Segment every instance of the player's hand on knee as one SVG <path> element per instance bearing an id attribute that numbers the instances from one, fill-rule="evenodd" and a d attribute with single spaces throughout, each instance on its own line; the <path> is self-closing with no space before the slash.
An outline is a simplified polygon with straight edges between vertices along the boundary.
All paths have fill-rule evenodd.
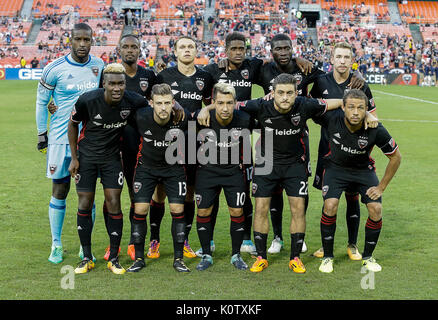
<path id="1" fill-rule="evenodd" d="M 78 172 L 79 166 L 79 161 L 74 159 L 72 159 L 69 166 L 68 170 L 70 173 L 72 178 L 75 178 Z"/>
<path id="2" fill-rule="evenodd" d="M 37 149 L 42 153 L 46 154 L 48 145 L 48 142 L 47 131 L 43 132 L 45 133 L 38 134 L 38 138 Z"/>
<path id="3" fill-rule="evenodd" d="M 377 186 L 373 186 L 375 187 L 371 187 L 367 190 L 366 194 L 370 199 L 375 200 L 379 199 L 382 195 L 383 194 L 383 190 Z"/>
<path id="4" fill-rule="evenodd" d="M 55 105 L 53 101 L 53 99 L 48 105 L 47 107 L 49 112 L 51 113 L 49 114 L 53 114 L 58 110 L 58 106 Z"/>

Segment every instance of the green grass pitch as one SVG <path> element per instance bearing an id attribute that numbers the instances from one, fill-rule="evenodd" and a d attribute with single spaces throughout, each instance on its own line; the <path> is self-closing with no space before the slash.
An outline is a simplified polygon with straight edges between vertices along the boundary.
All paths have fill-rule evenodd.
<path id="1" fill-rule="evenodd" d="M 230 263 L 229 216 L 223 196 L 215 232 L 216 251 L 213 255 L 215 264 L 203 273 L 194 269 L 199 259 L 184 259 L 192 272 L 188 274 L 179 274 L 172 269 L 173 250 L 170 232 L 170 215 L 167 207 L 161 230 L 161 257 L 157 260 L 147 260 L 147 269 L 137 274 L 113 275 L 106 267 L 103 254 L 108 242 L 101 213 L 103 193 L 99 183 L 96 198 L 97 212 L 93 238 L 93 251 L 97 259 L 96 268 L 88 274 L 76 276 L 67 281 L 65 277 L 79 261 L 78 255 L 79 241 L 76 229 L 77 197 L 73 183 L 68 199 L 62 239 L 66 258 L 60 266 L 47 262 L 51 241 L 48 214 L 48 205 L 52 184 L 45 176 L 45 156 L 36 151 L 35 97 L 37 81 L 9 81 L 1 80 L 0 85 L 0 177 L 0 250 L 1 254 L 0 273 L 0 299 L 12 300 L 19 299 L 153 299 L 202 300 L 206 299 L 245 300 L 345 299 L 360 300 L 401 299 L 438 299 L 437 269 L 438 241 L 437 221 L 438 217 L 437 185 L 438 171 L 436 163 L 438 156 L 438 88 L 395 86 L 372 86 L 379 118 L 399 144 L 403 163 L 383 197 L 383 228 L 375 256 L 384 269 L 372 277 L 362 272 L 360 262 L 349 261 L 346 252 L 345 201 L 341 201 L 336 232 L 334 273 L 328 275 L 318 272 L 320 260 L 309 255 L 320 246 L 319 225 L 322 201 L 319 190 L 309 187 L 310 203 L 307 214 L 306 241 L 309 251 L 301 256 L 308 273 L 301 275 L 295 274 L 288 269 L 290 242 L 288 233 L 290 218 L 289 206 L 285 203 L 283 214 L 283 234 L 286 247 L 279 255 L 268 255 L 270 267 L 259 274 L 237 271 Z M 131 262 L 126 254 L 129 229 L 128 211 L 129 205 L 126 188 L 123 192 L 122 207 L 125 213 L 124 232 L 120 262 L 127 268 Z M 312 168 L 315 169 L 320 127 L 309 121 Z M 372 154 L 376 160 L 378 176 L 382 177 L 388 159 L 376 147 Z M 363 248 L 366 208 L 361 205 L 361 224 L 358 245 Z M 194 227 L 190 235 L 192 249 L 199 249 L 199 241 Z M 244 260 L 251 266 L 254 260 L 249 254 L 242 253 Z M 260 88 L 255 88 L 254 97 L 262 96 Z M 75 288 L 67 289 L 65 283 Z M 273 239 L 270 232 L 268 243 Z"/>

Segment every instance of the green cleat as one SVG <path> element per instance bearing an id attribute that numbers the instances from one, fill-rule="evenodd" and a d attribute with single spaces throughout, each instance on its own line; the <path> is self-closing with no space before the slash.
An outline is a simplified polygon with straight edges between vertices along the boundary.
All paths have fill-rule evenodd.
<path id="1" fill-rule="evenodd" d="M 52 263 L 57 264 L 61 263 L 63 260 L 63 247 L 61 246 L 53 246 L 51 250 L 51 253 L 48 259 L 48 261 Z"/>

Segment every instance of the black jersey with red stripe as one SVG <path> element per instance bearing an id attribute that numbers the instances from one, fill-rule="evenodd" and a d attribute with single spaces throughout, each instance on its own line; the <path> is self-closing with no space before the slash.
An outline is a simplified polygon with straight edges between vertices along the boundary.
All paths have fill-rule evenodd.
<path id="1" fill-rule="evenodd" d="M 138 155 L 138 163 L 150 167 L 165 168 L 176 164 L 174 163 L 169 163 L 166 159 L 166 151 L 168 147 L 175 143 L 179 143 L 185 141 L 184 132 L 187 130 L 188 122 L 190 115 L 186 112 L 185 119 L 177 124 L 173 124 L 173 115 L 171 115 L 170 119 L 166 124 L 162 125 L 158 124 L 154 119 L 154 113 L 153 108 L 142 108 L 135 113 L 135 120 L 138 131 L 141 136 L 141 142 Z M 181 159 L 185 162 L 185 145 L 181 145 L 175 148 L 179 154 Z M 179 155 L 174 155 L 176 159 Z"/>
<path id="2" fill-rule="evenodd" d="M 200 154 L 205 155 L 205 161 L 198 156 L 198 164 L 223 169 L 234 169 L 239 166 L 241 169 L 243 164 L 251 164 L 251 142 L 250 138 L 251 134 L 251 119 L 248 113 L 238 110 L 233 110 L 233 117 L 230 123 L 224 126 L 219 123 L 216 117 L 216 110 L 210 110 L 210 127 L 199 126 L 198 140 L 200 140 L 201 144 L 198 151 L 198 155 Z M 214 151 L 214 155 L 210 154 Z"/>
<path id="3" fill-rule="evenodd" d="M 381 123 L 375 128 L 369 128 L 365 131 L 364 127 L 355 132 L 351 132 L 347 127 L 344 120 L 345 115 L 341 109 L 337 109 L 326 113 L 319 118 L 320 123 L 327 129 L 329 141 L 329 153 L 325 155 L 325 159 L 329 160 L 339 166 L 350 168 L 362 169 L 365 168 L 374 169 L 374 161 L 371 157 L 372 148 L 376 145 L 381 149 L 384 154 L 389 155 L 394 153 L 398 147 L 395 141 Z"/>
<path id="4" fill-rule="evenodd" d="M 169 84 L 172 90 L 175 100 L 179 102 L 182 107 L 193 113 L 202 108 L 203 100 L 209 102 L 211 98 L 212 90 L 214 83 L 212 76 L 207 72 L 197 67 L 195 73 L 190 76 L 186 76 L 179 71 L 177 66 L 162 70 L 157 76 L 157 83 L 165 83 Z"/>
<path id="5" fill-rule="evenodd" d="M 306 162 L 306 145 L 304 139 L 306 136 L 306 123 L 307 119 L 323 114 L 326 110 L 327 106 L 323 100 L 301 97 L 297 97 L 291 109 L 286 113 L 281 113 L 275 108 L 273 99 L 268 101 L 261 98 L 244 102 L 238 104 L 239 109 L 247 112 L 253 117 L 257 119 L 261 127 L 261 150 L 257 150 L 255 158 L 264 157 L 266 161 L 270 162 L 269 155 L 265 152 L 272 151 L 273 164 L 282 166 L 291 164 L 299 161 Z M 269 133 L 273 135 L 272 147 L 268 144 L 265 151 L 266 137 Z"/>
<path id="6" fill-rule="evenodd" d="M 115 106 L 111 106 L 106 103 L 104 99 L 104 89 L 98 89 L 82 94 L 77 101 L 72 111 L 71 120 L 77 123 L 82 122 L 83 125 L 78 142 L 78 150 L 80 157 L 85 158 L 91 162 L 99 162 L 120 157 L 120 139 L 124 128 L 132 118 L 137 109 L 148 106 L 147 100 L 142 96 L 130 91 L 125 91 L 121 101 Z"/>

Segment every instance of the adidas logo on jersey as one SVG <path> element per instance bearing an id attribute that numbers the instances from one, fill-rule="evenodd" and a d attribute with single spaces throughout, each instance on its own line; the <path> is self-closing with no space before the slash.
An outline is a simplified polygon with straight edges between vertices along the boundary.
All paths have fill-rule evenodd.
<path id="1" fill-rule="evenodd" d="M 221 78 L 225 78 L 228 76 L 224 73 L 221 73 L 223 74 L 219 77 Z"/>
<path id="2" fill-rule="evenodd" d="M 326 88 L 323 92 L 324 95 L 325 93 L 325 95 L 329 94 L 327 89 Z"/>
<path id="3" fill-rule="evenodd" d="M 97 114 L 94 118 L 94 119 L 99 120 L 103 119 L 102 118 L 100 114 Z"/>
<path id="4" fill-rule="evenodd" d="M 148 130 L 143 134 L 148 135 L 152 135 L 151 131 L 149 130 Z"/>
<path id="5" fill-rule="evenodd" d="M 176 81 L 172 83 L 171 86 L 178 86 L 178 83 Z"/>

